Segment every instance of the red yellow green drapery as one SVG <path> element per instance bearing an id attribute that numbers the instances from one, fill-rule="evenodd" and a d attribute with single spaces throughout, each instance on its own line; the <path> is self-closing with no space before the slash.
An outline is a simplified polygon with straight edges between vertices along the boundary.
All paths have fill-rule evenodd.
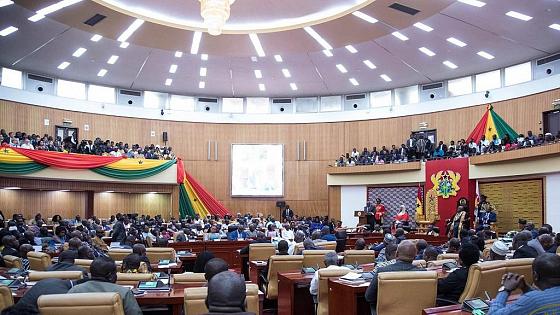
<path id="1" fill-rule="evenodd" d="M 503 139 L 507 133 L 512 141 L 518 137 L 517 132 L 504 121 L 493 109 L 493 105 L 488 105 L 485 113 L 475 128 L 467 138 L 467 142 L 470 142 L 470 139 L 473 139 L 475 143 L 478 143 L 484 134 L 486 140 L 492 141 L 492 135 L 496 135 L 499 139 Z"/>

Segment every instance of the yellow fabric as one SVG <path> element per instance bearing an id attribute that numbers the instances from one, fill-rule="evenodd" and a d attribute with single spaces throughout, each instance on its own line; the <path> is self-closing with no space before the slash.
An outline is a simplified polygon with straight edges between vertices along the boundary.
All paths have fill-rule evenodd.
<path id="1" fill-rule="evenodd" d="M 116 162 L 107 165 L 104 167 L 119 170 L 143 170 L 152 168 L 157 167 L 169 161 L 167 160 L 162 160 L 140 159 L 122 159 Z"/>
<path id="2" fill-rule="evenodd" d="M 0 151 L 0 163 L 6 163 L 17 164 L 28 163 L 33 162 L 33 160 L 27 157 L 16 152 L 10 148 L 1 148 Z"/>
<path id="3" fill-rule="evenodd" d="M 189 200 L 195 212 L 201 217 L 205 217 L 211 213 L 208 210 L 201 201 L 199 197 L 194 190 L 191 185 L 185 177 L 184 183 L 187 191 L 187 192 Z"/>
<path id="4" fill-rule="evenodd" d="M 491 141 L 492 141 L 492 136 L 495 135 L 498 137 L 499 137 L 497 128 L 496 127 L 490 111 L 488 114 L 488 116 L 486 126 L 485 136 L 486 140 Z"/>

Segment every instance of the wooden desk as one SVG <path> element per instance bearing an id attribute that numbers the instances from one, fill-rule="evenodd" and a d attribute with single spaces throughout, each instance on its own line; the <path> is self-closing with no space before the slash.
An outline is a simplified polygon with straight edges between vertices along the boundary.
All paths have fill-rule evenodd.
<path id="1" fill-rule="evenodd" d="M 220 240 L 222 241 L 200 241 L 180 242 L 176 242 L 168 244 L 168 247 L 174 248 L 176 251 L 185 250 L 191 250 L 193 253 L 198 254 L 204 251 L 211 251 L 216 257 L 224 259 L 228 264 L 230 268 L 235 269 L 241 268 L 241 259 L 238 250 L 250 244 L 250 240 L 234 241 Z"/>
<path id="2" fill-rule="evenodd" d="M 260 285 L 259 276 L 263 271 L 263 270 L 267 268 L 267 261 L 250 261 L 249 264 L 249 281 L 258 285 Z"/>
<path id="3" fill-rule="evenodd" d="M 355 284 L 337 279 L 329 279 L 328 283 L 329 291 L 329 314 L 339 315 L 342 314 L 370 314 L 370 305 L 365 300 L 365 293 L 369 285 L 369 282 Z"/>
<path id="4" fill-rule="evenodd" d="M 183 255 L 177 255 L 177 256 L 183 264 L 183 270 L 186 271 L 193 271 L 194 264 L 196 260 L 197 256 L 195 253 L 189 253 L 191 254 Z"/>
<path id="5" fill-rule="evenodd" d="M 447 306 L 430 308 L 424 309 L 422 313 L 424 315 L 472 315 L 472 313 L 471 312 L 463 311 L 461 310 L 462 306 L 463 305 L 450 305 L 452 306 Z M 510 295 L 508 298 L 508 303 L 512 302 L 518 299 L 521 295 L 515 294 L 514 295 Z"/>
<path id="6" fill-rule="evenodd" d="M 284 272 L 278 274 L 278 315 L 314 315 L 314 302 L 309 290 L 310 283 L 313 277 L 313 274 L 303 274 L 299 272 Z"/>
<path id="7" fill-rule="evenodd" d="M 346 243 L 346 249 L 353 249 L 357 240 L 360 238 L 363 238 L 367 244 L 382 243 L 384 236 L 380 233 L 349 233 Z M 448 238 L 445 236 L 434 236 L 423 234 L 408 233 L 406 236 L 407 239 L 423 239 L 427 241 L 431 245 L 438 246 L 443 244 L 447 242 Z"/>
<path id="8" fill-rule="evenodd" d="M 153 264 L 151 264 L 152 270 L 154 272 L 167 272 L 169 269 L 172 274 L 184 273 L 183 272 L 183 265 L 182 261 L 179 261 L 176 266 L 160 268 L 157 263 Z"/>

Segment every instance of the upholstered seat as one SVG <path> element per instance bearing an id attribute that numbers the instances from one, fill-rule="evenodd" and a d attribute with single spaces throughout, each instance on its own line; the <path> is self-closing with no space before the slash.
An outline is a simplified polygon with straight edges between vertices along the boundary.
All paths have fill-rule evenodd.
<path id="1" fill-rule="evenodd" d="M 123 303 L 119 294 L 114 292 L 104 293 L 97 292 L 95 293 L 83 293 L 63 294 L 41 295 L 37 302 L 39 310 L 42 315 L 73 315 L 77 314 L 84 315 L 124 315 Z"/>
<path id="2" fill-rule="evenodd" d="M 176 258 L 176 253 L 174 248 L 166 247 L 151 247 L 146 249 L 146 255 L 151 263 L 157 263 L 161 260 L 170 260 L 171 262 L 175 262 Z"/>
<path id="3" fill-rule="evenodd" d="M 421 259 L 417 260 L 414 260 L 412 263 L 414 266 L 422 268 L 426 268 L 427 266 L 427 262 L 425 260 Z"/>
<path id="4" fill-rule="evenodd" d="M 117 273 L 117 281 L 116 283 L 120 285 L 135 285 L 140 281 L 149 281 L 153 279 L 153 275 L 150 273 Z"/>
<path id="5" fill-rule="evenodd" d="M 0 286 L 0 311 L 14 304 L 14 302 L 11 289 L 6 286 Z"/>
<path id="6" fill-rule="evenodd" d="M 94 260 L 82 259 L 75 259 L 75 260 L 74 264 L 83 268 L 89 273 L 90 271 L 90 267 L 93 261 Z"/>
<path id="7" fill-rule="evenodd" d="M 267 261 L 269 257 L 275 255 L 276 251 L 274 245 L 271 243 L 256 243 L 254 244 L 249 244 L 249 261 Z"/>
<path id="8" fill-rule="evenodd" d="M 10 255 L 6 255 L 4 256 L 3 257 L 4 261 L 7 268 L 16 268 L 21 269 L 23 266 L 22 259 L 19 257 L 14 256 Z"/>
<path id="9" fill-rule="evenodd" d="M 437 294 L 437 282 L 438 280 L 436 271 L 403 271 L 401 272 L 384 272 L 378 274 L 377 314 L 387 315 L 418 314 L 422 314 L 423 309 L 435 306 Z"/>
<path id="10" fill-rule="evenodd" d="M 184 292 L 184 315 L 198 315 L 208 313 L 208 310 L 205 303 L 205 300 L 207 296 L 207 287 L 202 287 L 198 288 L 186 288 Z M 246 284 L 246 311 L 251 313 L 260 314 L 259 305 L 258 288 L 256 284 Z"/>
<path id="11" fill-rule="evenodd" d="M 330 252 L 336 252 L 333 250 L 304 250 L 303 253 L 303 267 L 324 268 L 325 266 L 324 259 L 326 254 Z"/>
<path id="12" fill-rule="evenodd" d="M 443 260 L 439 260 L 431 261 L 427 262 L 426 266 L 429 268 L 438 267 L 440 267 L 447 263 L 455 263 L 456 265 L 457 261 L 454 259 L 441 259 Z"/>
<path id="13" fill-rule="evenodd" d="M 459 259 L 459 254 L 455 253 L 447 253 L 443 254 L 440 254 L 437 256 L 437 260 L 452 259 L 456 260 L 457 262 Z"/>
<path id="14" fill-rule="evenodd" d="M 346 264 L 350 264 L 354 265 L 355 264 L 360 265 L 364 264 L 373 263 L 375 262 L 375 251 L 371 250 L 346 250 L 344 253 L 344 263 Z"/>
<path id="15" fill-rule="evenodd" d="M 203 273 L 185 273 L 183 274 L 176 274 L 172 275 L 174 285 L 175 284 L 197 284 L 201 286 L 202 286 L 206 285 L 207 281 L 205 278 L 205 274 Z"/>
<path id="16" fill-rule="evenodd" d="M 319 282 L 318 291 L 318 296 L 317 315 L 329 315 L 328 307 L 329 305 L 328 301 L 329 295 L 328 282 L 329 278 L 338 278 L 345 275 L 350 272 L 347 268 L 329 269 L 325 269 L 318 270 L 318 278 Z"/>
<path id="17" fill-rule="evenodd" d="M 506 272 L 510 272 L 518 274 L 523 275 L 526 282 L 529 285 L 533 284 L 533 272 L 532 265 L 535 258 L 522 258 L 518 259 L 511 259 L 503 261 L 506 267 Z"/>
<path id="18" fill-rule="evenodd" d="M 325 250 L 329 250 L 336 251 L 337 243 L 336 241 L 325 241 L 327 242 L 322 242 L 317 244 L 317 246 L 318 246 Z"/>
<path id="19" fill-rule="evenodd" d="M 29 274 L 29 281 L 39 281 L 45 279 L 53 278 L 67 280 L 79 280 L 83 278 L 83 272 L 79 271 L 31 271 Z"/>
<path id="20" fill-rule="evenodd" d="M 496 295 L 501 283 L 502 276 L 507 272 L 504 261 L 489 261 L 475 264 L 470 267 L 466 285 L 464 290 L 458 301 L 462 303 L 464 300 L 478 297 L 481 298 L 486 298 L 486 291 L 491 298 Z"/>
<path id="21" fill-rule="evenodd" d="M 268 267 L 267 282 L 265 288 L 266 299 L 273 300 L 277 299 L 278 293 L 278 272 L 287 272 L 289 271 L 300 272 L 303 265 L 303 255 L 274 255 L 270 257 L 270 264 Z"/>
<path id="22" fill-rule="evenodd" d="M 108 254 L 113 260 L 117 261 L 121 261 L 127 256 L 132 253 L 132 249 L 110 248 L 112 249 L 109 249 Z"/>
<path id="23" fill-rule="evenodd" d="M 46 271 L 49 267 L 52 264 L 50 255 L 47 254 L 42 252 L 28 252 L 27 255 L 29 262 L 30 270 L 41 271 Z"/>

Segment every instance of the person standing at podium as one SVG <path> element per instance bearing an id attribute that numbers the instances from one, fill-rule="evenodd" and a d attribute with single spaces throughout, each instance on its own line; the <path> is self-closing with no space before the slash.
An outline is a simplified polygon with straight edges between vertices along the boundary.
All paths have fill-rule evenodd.
<path id="1" fill-rule="evenodd" d="M 375 224 L 379 224 L 381 227 L 383 224 L 383 217 L 386 211 L 386 210 L 385 206 L 381 203 L 381 199 L 380 198 L 376 198 L 375 214 L 374 216 L 375 220 Z"/>
<path id="2" fill-rule="evenodd" d="M 375 209 L 373 205 L 369 200 L 366 204 L 365 208 L 364 206 L 364 210 L 366 217 L 367 223 L 370 227 L 369 229 L 371 232 L 374 228 L 375 224 Z"/>

